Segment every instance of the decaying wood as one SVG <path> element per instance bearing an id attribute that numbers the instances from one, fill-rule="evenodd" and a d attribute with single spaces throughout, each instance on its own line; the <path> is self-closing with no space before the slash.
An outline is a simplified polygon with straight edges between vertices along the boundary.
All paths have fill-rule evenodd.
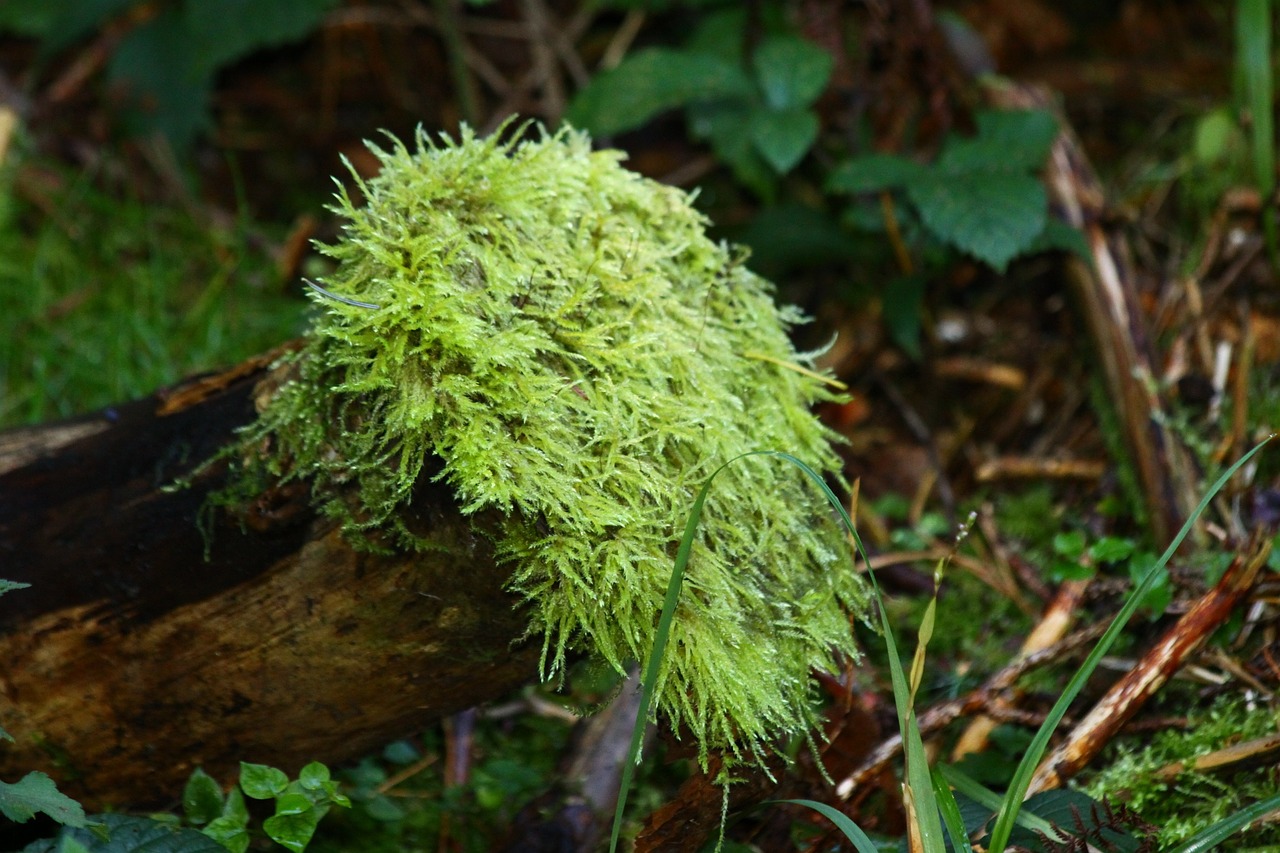
<path id="1" fill-rule="evenodd" d="M 1044 175 L 1052 207 L 1072 226 L 1080 229 L 1090 250 L 1092 264 L 1075 257 L 1068 259 L 1067 268 L 1078 307 L 1084 317 L 1113 408 L 1122 426 L 1127 460 L 1131 463 L 1142 489 L 1153 540 L 1166 543 L 1179 528 L 1197 502 L 1196 475 L 1186 451 L 1166 427 L 1162 402 L 1154 391 L 1160 373 L 1143 312 L 1124 236 L 1106 227 L 1105 197 L 1101 184 L 1072 130 L 1064 123 L 1051 151 Z M 988 87 L 988 95 L 995 104 L 1006 109 L 1055 109 L 1049 92 L 1032 87 L 1001 83 Z"/>
<path id="2" fill-rule="evenodd" d="M 1248 591 L 1270 552 L 1271 537 L 1259 535 L 1244 552 L 1238 554 L 1216 585 L 1204 595 L 1170 628 L 1133 669 L 1111 687 L 1103 698 L 1076 726 L 1061 745 L 1042 761 L 1031 781 L 1028 794 L 1058 787 L 1085 766 L 1114 737 L 1116 733 L 1213 633 L 1225 621 Z"/>
<path id="3" fill-rule="evenodd" d="M 518 643 L 527 622 L 506 592 L 490 543 L 460 516 L 444 486 L 422 485 L 409 523 L 441 545 L 432 553 L 376 555 L 351 549 L 330 521 L 314 516 L 304 487 L 276 489 L 239 517 L 215 516 L 208 549 L 195 521 L 208 494 L 224 480 L 219 465 L 199 474 L 187 490 L 165 489 L 207 459 L 254 415 L 254 391 L 279 381 L 265 359 L 67 424 L 18 430 L 0 436 L 0 577 L 32 585 L 0 597 L 0 723 L 18 742 L 0 746 L 0 780 L 41 769 L 90 806 L 170 802 L 196 765 L 226 778 L 241 760 L 274 764 L 293 772 L 309 760 L 339 762 L 416 731 L 434 719 L 501 694 L 536 675 L 537 649 Z"/>

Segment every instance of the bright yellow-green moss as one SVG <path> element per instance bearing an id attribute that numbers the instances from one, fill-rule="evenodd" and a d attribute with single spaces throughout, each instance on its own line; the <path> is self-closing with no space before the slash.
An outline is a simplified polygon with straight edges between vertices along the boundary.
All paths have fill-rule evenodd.
<path id="1" fill-rule="evenodd" d="M 454 488 L 465 513 L 496 509 L 502 521 L 491 533 L 512 570 L 510 587 L 528 601 L 532 634 L 544 636 L 544 676 L 561 673 L 569 649 L 585 649 L 617 667 L 648 655 L 682 527 L 698 489 L 717 466 L 749 450 L 782 449 L 829 473 L 838 468 L 828 435 L 809 409 L 831 395 L 820 381 L 788 366 L 810 363 L 794 351 L 786 332 L 801 316 L 773 304 L 770 285 L 746 269 L 742 252 L 710 240 L 687 194 L 626 171 L 617 151 L 592 152 L 587 136 L 569 130 L 520 144 L 477 138 L 465 130 L 459 142 L 433 142 L 420 132 L 415 151 L 397 143 L 378 151 L 383 171 L 360 187 L 366 201 L 358 208 L 343 191 L 335 209 L 347 219 L 342 241 L 323 250 L 339 263 L 324 287 L 365 307 L 315 296 L 320 311 L 298 360 L 298 379 L 283 388 L 245 437 L 248 473 L 313 480 L 315 499 L 359 540 L 426 548 L 398 522 L 421 471 L 434 472 Z M 691 729 L 701 746 L 756 752 L 767 739 L 806 726 L 809 669 L 830 667 L 834 653 L 854 654 L 849 614 L 863 611 L 868 598 L 822 497 L 790 465 L 758 456 L 739 460 L 717 478 L 707 505 L 657 692 L 660 710 Z"/>

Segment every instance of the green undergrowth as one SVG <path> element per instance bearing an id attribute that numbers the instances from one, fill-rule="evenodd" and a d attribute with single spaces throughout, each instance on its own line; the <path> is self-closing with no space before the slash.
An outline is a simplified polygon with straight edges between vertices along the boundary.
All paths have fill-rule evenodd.
<path id="1" fill-rule="evenodd" d="M 269 253 L 251 242 L 245 221 L 222 227 L 185 211 L 180 205 L 150 203 L 127 192 L 103 189 L 98 175 L 32 167 L 26 191 L 18 192 L 13 166 L 0 171 L 0 426 L 40 422 L 74 415 L 146 394 L 194 372 L 228 365 L 281 343 L 299 332 L 305 303 L 286 296 Z"/>
<path id="2" fill-rule="evenodd" d="M 1280 786 L 1273 760 L 1264 760 L 1262 768 L 1251 762 L 1233 772 L 1214 773 L 1185 771 L 1170 779 L 1157 772 L 1170 765 L 1253 739 L 1275 736 L 1280 725 L 1280 712 L 1267 701 L 1252 701 L 1235 694 L 1221 697 L 1207 707 L 1192 708 L 1184 728 L 1120 738 L 1109 747 L 1105 769 L 1091 776 L 1083 787 L 1091 796 L 1125 802 L 1156 828 L 1159 849 L 1170 849 L 1190 838 L 1201 829 L 1234 814 L 1250 804 L 1274 795 Z M 1273 821 L 1264 821 L 1243 832 L 1232 844 L 1247 848 L 1280 849 L 1280 826 Z"/>
<path id="3" fill-rule="evenodd" d="M 828 433 L 809 408 L 835 396 L 787 338 L 800 313 L 774 305 L 771 285 L 746 269 L 741 251 L 709 240 L 687 194 L 624 170 L 617 151 L 593 152 L 587 135 L 567 130 L 522 142 L 479 139 L 465 129 L 459 141 L 433 141 L 420 131 L 413 150 L 396 141 L 375 152 L 383 164 L 380 176 L 359 184 L 361 208 L 342 190 L 335 211 L 347 220 L 341 242 L 321 249 L 338 264 L 315 299 L 324 306 L 295 362 L 296 380 L 286 384 L 243 438 L 242 495 L 275 478 L 311 480 L 317 504 L 342 521 L 353 542 L 370 547 L 433 547 L 410 531 L 402 514 L 423 471 L 451 485 L 463 512 L 497 518 L 492 535 L 512 571 L 510 586 L 528 602 L 532 635 L 544 638 L 543 674 L 557 678 L 571 649 L 585 649 L 617 669 L 648 656 L 670 575 L 677 532 L 701 484 L 725 461 L 761 448 L 786 448 L 832 476 L 840 468 Z M 839 530 L 799 475 L 758 456 L 731 466 L 707 506 L 656 694 L 659 708 L 700 745 L 756 756 L 773 737 L 809 726 L 809 670 L 831 667 L 833 653 L 855 654 L 848 613 L 862 611 L 868 601 Z"/>

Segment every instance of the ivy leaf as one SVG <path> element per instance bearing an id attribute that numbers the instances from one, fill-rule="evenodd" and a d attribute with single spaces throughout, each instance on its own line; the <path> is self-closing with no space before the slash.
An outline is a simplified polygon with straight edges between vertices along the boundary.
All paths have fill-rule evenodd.
<path id="1" fill-rule="evenodd" d="M 812 146 L 817 137 L 819 126 L 818 117 L 810 110 L 799 107 L 785 110 L 757 110 L 751 115 L 750 126 L 751 138 L 755 148 L 776 172 L 784 174 L 791 170 L 802 159 Z"/>
<path id="2" fill-rule="evenodd" d="M 188 822 L 197 825 L 204 825 L 223 814 L 224 800 L 221 788 L 215 780 L 201 769 L 197 768 L 190 777 L 185 787 L 182 800 L 184 812 Z"/>
<path id="3" fill-rule="evenodd" d="M 204 835 L 217 843 L 224 849 L 236 853 L 245 853 L 250 843 L 250 837 L 247 827 L 247 822 L 228 816 L 221 816 L 210 822 L 202 831 Z"/>
<path id="4" fill-rule="evenodd" d="M 280 796 L 277 801 L 276 814 L 263 822 L 263 829 L 271 839 L 297 853 L 301 853 L 310 841 L 320 820 L 328 809 L 316 806 L 302 793 L 287 793 Z"/>
<path id="5" fill-rule="evenodd" d="M 82 827 L 86 825 L 85 813 L 79 803 L 58 791 L 52 779 L 44 773 L 34 771 L 27 774 L 17 783 L 0 783 L 0 813 L 13 822 L 24 823 L 37 813 L 44 813 L 59 823 L 74 827 Z"/>
<path id="6" fill-rule="evenodd" d="M 805 39 L 795 36 L 774 36 L 760 43 L 751 60 L 765 102 L 772 110 L 783 111 L 809 106 L 821 95 L 829 79 L 834 63 L 832 56 Z"/>
<path id="7" fill-rule="evenodd" d="M 597 76 L 580 91 L 568 107 L 565 116 L 568 122 L 598 135 L 611 135 L 641 126 L 659 114 L 692 103 L 750 98 L 755 90 L 742 69 L 732 63 L 708 54 L 659 48 L 636 51 L 616 67 Z"/>
<path id="8" fill-rule="evenodd" d="M 287 775 L 281 770 L 265 765 L 242 762 L 239 784 L 246 796 L 257 799 L 271 799 L 281 794 L 288 787 L 289 781 Z"/>

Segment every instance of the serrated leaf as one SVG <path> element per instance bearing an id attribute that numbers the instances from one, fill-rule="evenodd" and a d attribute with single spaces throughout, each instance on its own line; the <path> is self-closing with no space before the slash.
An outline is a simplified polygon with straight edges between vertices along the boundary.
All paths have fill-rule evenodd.
<path id="1" fill-rule="evenodd" d="M 1003 272 L 1011 259 L 1025 251 L 1045 227 L 1047 199 L 1042 183 L 1032 175 L 975 171 L 949 175 L 932 171 L 906 185 L 908 196 L 928 228 L 942 240 Z"/>
<path id="2" fill-rule="evenodd" d="M 921 176 L 924 169 L 920 164 L 900 156 L 888 154 L 872 154 L 848 159 L 830 173 L 825 188 L 830 192 L 865 193 L 902 187 Z"/>
<path id="3" fill-rule="evenodd" d="M 749 129 L 751 110 L 745 105 L 723 103 L 700 106 L 696 111 L 690 110 L 689 122 L 693 137 L 708 141 L 721 161 L 729 166 L 739 181 L 758 193 L 764 199 L 771 200 L 774 190 L 776 174 L 754 146 Z"/>
<path id="4" fill-rule="evenodd" d="M 1057 218 L 1051 216 L 1046 218 L 1045 227 L 1025 250 L 1029 254 L 1051 251 L 1059 251 L 1070 252 L 1086 262 L 1091 261 L 1092 256 L 1090 247 L 1084 234 L 1078 229 Z"/>
<path id="5" fill-rule="evenodd" d="M 177 9 L 168 8 L 151 21 L 130 31 L 112 54 L 107 69 L 109 82 L 127 95 L 125 119 L 132 133 L 140 135 L 163 134 L 177 150 L 186 150 L 197 135 L 209 128 L 213 72 L 199 68 L 192 60 L 188 32 Z"/>
<path id="6" fill-rule="evenodd" d="M 821 95 L 829 79 L 834 63 L 830 54 L 808 41 L 797 36 L 774 36 L 763 41 L 752 56 L 752 64 L 765 102 L 771 109 L 781 111 L 808 107 Z"/>
<path id="7" fill-rule="evenodd" d="M 977 135 L 968 138 L 955 136 L 948 139 L 935 165 L 939 169 L 953 174 L 975 172 L 1025 172 L 1041 169 L 1058 132 L 1057 120 L 1048 112 L 1037 110 L 1022 111 L 984 111 L 976 115 Z"/>
<path id="8" fill-rule="evenodd" d="M 662 48 L 652 48 L 635 52 L 616 67 L 599 75 L 578 93 L 565 112 L 566 121 L 598 135 L 611 135 L 641 126 L 659 114 L 691 103 L 751 97 L 754 91 L 750 80 L 740 67 L 715 56 Z"/>
<path id="9" fill-rule="evenodd" d="M 287 775 L 281 770 L 265 765 L 242 762 L 239 783 L 241 788 L 246 796 L 257 799 L 271 799 L 285 791 L 289 783 Z"/>
<path id="10" fill-rule="evenodd" d="M 191 61 L 194 67 L 202 71 L 212 72 L 259 49 L 275 47 L 302 39 L 319 26 L 327 12 L 337 4 L 337 0 L 274 0 L 266 4 L 258 0 L 184 0 L 182 11 L 183 22 L 189 38 L 184 46 L 192 52 Z"/>
<path id="11" fill-rule="evenodd" d="M 185 787 L 182 800 L 184 813 L 188 822 L 197 825 L 206 824 L 223 814 L 224 798 L 220 785 L 210 776 L 198 767 L 190 777 Z"/>
<path id="12" fill-rule="evenodd" d="M 74 827 L 83 827 L 86 823 L 85 813 L 79 803 L 59 791 L 51 778 L 43 773 L 34 771 L 29 773 L 16 783 L 0 783 L 0 813 L 14 822 L 23 823 L 38 813 L 43 813 L 59 823 Z"/>
<path id="13" fill-rule="evenodd" d="M 805 107 L 785 110 L 758 110 L 753 113 L 750 122 L 751 138 L 756 150 L 778 174 L 785 174 L 798 164 L 812 146 L 817 137 L 819 126 L 818 117 Z"/>

